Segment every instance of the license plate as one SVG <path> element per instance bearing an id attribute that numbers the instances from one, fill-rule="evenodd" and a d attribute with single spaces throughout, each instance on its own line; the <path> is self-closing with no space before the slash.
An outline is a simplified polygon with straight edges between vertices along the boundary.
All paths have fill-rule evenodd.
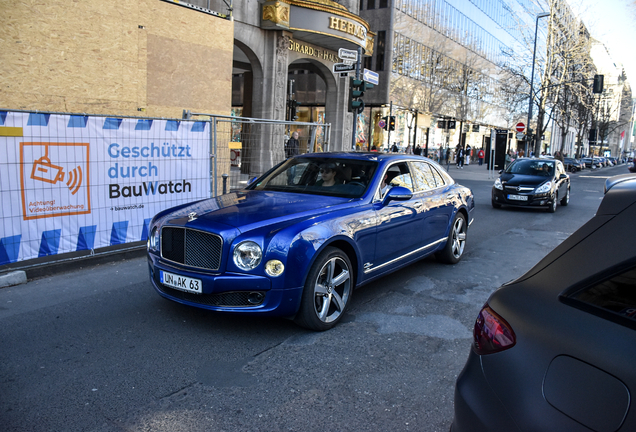
<path id="1" fill-rule="evenodd" d="M 508 199 L 510 200 L 527 201 L 528 199 L 528 197 L 527 196 L 517 195 L 508 195 Z"/>
<path id="2" fill-rule="evenodd" d="M 165 285 L 179 290 L 198 294 L 202 294 L 202 284 L 201 280 L 174 274 L 160 270 L 160 282 Z"/>

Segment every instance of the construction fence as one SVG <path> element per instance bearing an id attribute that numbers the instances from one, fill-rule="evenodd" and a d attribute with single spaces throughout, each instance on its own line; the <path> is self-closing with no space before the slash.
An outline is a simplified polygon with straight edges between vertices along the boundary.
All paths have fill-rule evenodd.
<path id="1" fill-rule="evenodd" d="M 193 119 L 165 119 L 141 117 L 115 117 L 79 114 L 0 110 L 0 272 L 5 265 L 46 257 L 63 260 L 71 253 L 95 254 L 104 248 L 147 240 L 149 223 L 154 215 L 167 208 L 206 198 L 216 197 L 226 192 L 243 188 L 249 178 L 261 174 L 285 158 L 284 145 L 292 130 L 301 132 L 301 144 L 304 151 L 319 151 L 327 147 L 328 125 L 278 122 L 217 116 Z"/>

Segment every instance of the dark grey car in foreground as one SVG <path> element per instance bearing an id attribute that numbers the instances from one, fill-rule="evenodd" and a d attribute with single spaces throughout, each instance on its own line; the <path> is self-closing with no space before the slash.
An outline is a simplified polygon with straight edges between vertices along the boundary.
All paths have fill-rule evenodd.
<path id="1" fill-rule="evenodd" d="M 455 416 L 451 428 L 452 432 L 577 431 L 636 431 L 636 410 L 633 406 L 636 389 L 636 175 L 628 174 L 607 179 L 606 194 L 595 216 L 520 278 L 508 283 L 492 294 L 477 318 L 474 330 L 474 342 L 466 365 L 457 380 L 455 394 Z"/>

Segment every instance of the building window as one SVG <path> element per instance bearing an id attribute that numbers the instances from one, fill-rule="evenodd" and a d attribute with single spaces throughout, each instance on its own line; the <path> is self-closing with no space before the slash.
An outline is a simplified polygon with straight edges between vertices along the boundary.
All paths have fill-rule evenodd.
<path id="1" fill-rule="evenodd" d="M 364 0 L 360 0 L 359 5 L 359 9 L 361 12 L 364 8 Z"/>
<path id="2" fill-rule="evenodd" d="M 367 9 L 375 9 L 375 0 L 368 0 L 367 5 Z"/>
<path id="3" fill-rule="evenodd" d="M 376 66 L 376 71 L 383 71 L 384 69 L 385 56 L 386 38 L 386 31 L 378 31 L 376 38 L 377 42 Z"/>
<path id="4" fill-rule="evenodd" d="M 365 57 L 363 66 L 364 68 L 372 70 L 372 57 Z"/>
<path id="5" fill-rule="evenodd" d="M 379 3 L 379 8 L 386 8 L 388 7 L 387 3 L 389 2 L 386 0 L 380 0 Z"/>

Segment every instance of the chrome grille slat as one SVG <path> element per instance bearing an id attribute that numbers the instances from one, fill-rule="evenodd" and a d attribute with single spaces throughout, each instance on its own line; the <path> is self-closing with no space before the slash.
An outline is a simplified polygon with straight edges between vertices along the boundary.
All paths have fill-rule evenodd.
<path id="1" fill-rule="evenodd" d="M 161 234 L 161 256 L 165 259 L 177 263 L 193 267 L 210 270 L 219 270 L 222 256 L 222 240 L 220 236 L 202 231 L 185 228 L 175 227 L 163 227 Z"/>

